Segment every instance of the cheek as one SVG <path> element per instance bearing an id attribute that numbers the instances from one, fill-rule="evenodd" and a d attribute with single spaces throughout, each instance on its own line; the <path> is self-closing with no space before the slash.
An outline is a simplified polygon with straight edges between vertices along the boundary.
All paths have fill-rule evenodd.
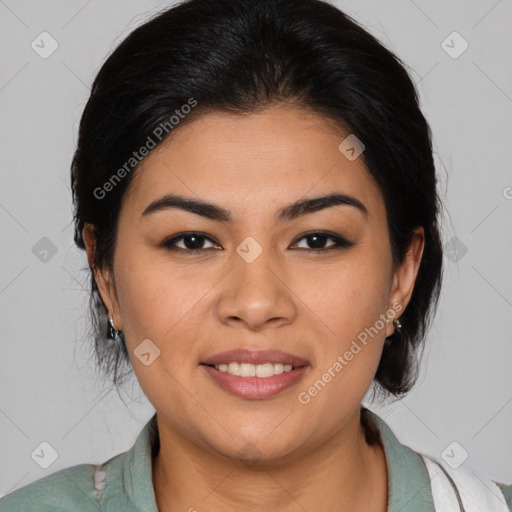
<path id="1" fill-rule="evenodd" d="M 118 278 L 118 294 L 124 334 L 133 369 L 144 392 L 151 402 L 158 405 L 165 404 L 167 411 L 178 417 L 186 408 L 193 408 L 195 402 L 191 404 L 188 394 L 183 393 L 182 382 L 188 382 L 197 364 L 194 342 L 198 337 L 201 324 L 198 318 L 206 318 L 204 297 L 215 283 L 208 283 L 206 279 L 196 272 L 194 276 L 186 276 L 170 266 L 158 263 L 141 255 L 125 252 L 123 258 L 118 260 L 116 274 Z M 151 360 L 150 365 L 145 365 L 139 355 L 149 351 Z M 152 344 L 147 344 L 146 339 L 151 340 Z M 192 385 L 188 384 L 187 389 L 192 389 Z M 143 352 L 142 347 L 148 347 Z"/>
<path id="2" fill-rule="evenodd" d="M 380 314 L 384 313 L 386 309 L 390 290 L 389 285 L 389 278 L 385 257 L 380 259 L 374 257 L 370 251 L 365 249 L 354 252 L 340 263 L 329 267 L 312 267 L 294 282 L 294 290 L 302 300 L 306 308 L 322 327 L 322 332 L 328 333 L 330 337 L 342 344 L 370 326 L 374 325 Z"/>
<path id="3" fill-rule="evenodd" d="M 317 312 L 324 335 L 315 341 L 321 349 L 315 352 L 317 358 L 315 367 L 309 378 L 303 383 L 297 393 L 299 408 L 308 411 L 307 419 L 313 426 L 315 417 L 320 416 L 324 418 L 323 428 L 327 431 L 335 431 L 344 417 L 361 403 L 373 380 L 380 360 L 385 334 L 385 325 L 379 316 L 386 311 L 387 277 L 371 265 L 366 266 L 362 257 L 357 264 L 344 266 L 343 271 L 325 277 L 321 283 L 323 287 L 323 293 L 316 293 L 316 303 L 310 294 L 312 308 Z"/>
<path id="4" fill-rule="evenodd" d="M 297 294 L 301 297 L 305 297 L 304 302 L 314 314 L 309 316 L 318 324 L 317 332 L 322 332 L 322 338 L 316 341 L 323 350 L 315 352 L 318 358 L 315 370 L 307 384 L 315 387 L 311 392 L 323 395 L 316 403 L 327 406 L 329 396 L 343 396 L 343 400 L 348 400 L 347 389 L 351 390 L 350 399 L 358 400 L 363 397 L 372 381 L 379 363 L 385 336 L 385 323 L 381 316 L 386 314 L 390 289 L 388 269 L 392 263 L 384 250 L 379 251 L 378 246 L 373 247 L 360 247 L 338 265 L 332 267 L 329 272 L 320 268 L 315 272 L 309 272 L 305 284 Z M 323 392 L 323 384 L 326 384 L 327 391 Z"/>
<path id="5" fill-rule="evenodd" d="M 148 256 L 142 251 L 123 252 L 123 257 L 118 260 L 116 272 L 118 284 L 118 294 L 121 314 L 123 321 L 123 329 L 127 343 L 132 349 L 144 339 L 148 338 L 154 341 L 162 351 L 173 344 L 173 354 L 179 355 L 179 340 L 192 337 L 199 324 L 192 319 L 203 313 L 205 303 L 204 298 L 215 283 L 210 283 L 201 274 L 184 271 Z M 187 346 L 190 352 L 190 346 L 186 343 L 182 343 Z"/>

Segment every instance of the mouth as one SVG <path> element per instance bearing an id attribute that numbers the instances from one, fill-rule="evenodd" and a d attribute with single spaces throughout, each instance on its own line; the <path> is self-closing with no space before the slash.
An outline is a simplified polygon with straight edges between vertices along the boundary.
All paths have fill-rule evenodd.
<path id="1" fill-rule="evenodd" d="M 200 363 L 210 378 L 223 390 L 233 395 L 246 399 L 263 399 L 272 397 L 288 389 L 299 382 L 304 376 L 310 366 L 309 362 L 297 356 L 276 350 L 256 351 L 251 351 L 239 349 L 218 354 Z"/>
<path id="2" fill-rule="evenodd" d="M 231 361 L 233 362 L 218 364 L 210 364 L 200 363 L 204 365 L 219 371 L 223 373 L 227 373 L 234 376 L 238 376 L 246 378 L 252 377 L 263 378 L 267 378 L 296 370 L 304 367 L 308 365 L 295 366 L 297 365 L 268 362 L 260 364 L 241 363 L 237 361 Z"/>

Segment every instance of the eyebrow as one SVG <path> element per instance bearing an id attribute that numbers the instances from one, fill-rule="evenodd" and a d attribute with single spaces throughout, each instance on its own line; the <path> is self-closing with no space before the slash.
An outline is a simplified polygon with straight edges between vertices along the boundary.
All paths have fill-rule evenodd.
<path id="1" fill-rule="evenodd" d="M 276 215 L 277 221 L 281 223 L 293 220 L 302 216 L 328 208 L 341 205 L 347 205 L 355 208 L 368 217 L 368 211 L 362 202 L 354 197 L 345 194 L 335 193 L 326 195 L 314 198 L 299 200 L 280 209 Z M 170 208 L 178 208 L 188 212 L 193 213 L 212 220 L 222 222 L 232 222 L 232 217 L 231 212 L 219 206 L 201 200 L 189 198 L 177 195 L 168 194 L 150 203 L 141 214 L 143 217 L 158 211 L 160 211 Z"/>

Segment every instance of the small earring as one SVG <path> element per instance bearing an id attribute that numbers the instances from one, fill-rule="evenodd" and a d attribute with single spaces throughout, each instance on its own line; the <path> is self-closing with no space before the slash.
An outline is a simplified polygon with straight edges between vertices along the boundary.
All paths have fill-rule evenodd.
<path id="1" fill-rule="evenodd" d="M 401 332 L 402 325 L 399 319 L 397 318 L 393 320 L 393 324 L 397 332 L 400 334 Z"/>
<path id="2" fill-rule="evenodd" d="M 111 339 L 115 339 L 118 335 L 120 331 L 118 331 L 115 327 L 112 316 L 109 316 L 109 323 L 107 333 L 107 338 Z"/>

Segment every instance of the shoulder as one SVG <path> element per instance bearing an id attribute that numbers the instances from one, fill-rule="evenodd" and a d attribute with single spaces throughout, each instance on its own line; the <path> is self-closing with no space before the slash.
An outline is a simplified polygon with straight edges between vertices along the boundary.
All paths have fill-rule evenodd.
<path id="1" fill-rule="evenodd" d="M 499 482 L 495 482 L 495 484 L 499 487 L 503 494 L 506 502 L 510 510 L 512 511 L 512 483 L 510 484 L 504 484 Z"/>
<path id="2" fill-rule="evenodd" d="M 490 512 L 512 512 L 512 484 L 504 484 L 493 480 L 467 463 L 459 464 L 434 457 L 415 450 L 401 443 L 384 420 L 368 409 L 364 409 L 362 415 L 363 425 L 370 424 L 377 429 L 386 457 L 388 473 L 388 492 L 389 496 L 388 511 L 393 512 L 409 510 L 414 506 L 415 512 L 433 512 L 437 510 L 462 510 L 463 505 L 467 512 L 475 510 Z"/>
<path id="3" fill-rule="evenodd" d="M 126 453 L 120 453 L 102 464 L 79 464 L 55 472 L 12 492 L 0 499 L 0 512 L 70 512 L 74 511 L 87 512 L 98 512 L 105 484 L 104 480 L 107 469 L 111 469 L 111 473 L 117 477 Z"/>
<path id="4" fill-rule="evenodd" d="M 113 512 L 134 510 L 157 511 L 151 476 L 151 454 L 152 442 L 157 434 L 156 427 L 156 414 L 141 431 L 134 445 L 128 450 L 112 457 L 101 464 L 81 464 L 57 471 L 10 493 L 0 500 L 0 512 L 98 512 L 99 510 Z"/>
<path id="5" fill-rule="evenodd" d="M 433 499 L 436 506 L 451 504 L 456 509 L 457 504 L 466 505 L 466 510 L 482 510 L 500 512 L 512 512 L 512 484 L 504 484 L 493 480 L 488 476 L 467 465 L 453 467 L 444 461 L 420 453 L 429 474 Z"/>
<path id="6" fill-rule="evenodd" d="M 0 500 L 0 512 L 69 512 L 74 510 L 86 512 L 93 511 L 97 512 L 98 508 L 96 504 L 96 490 L 93 483 L 93 476 L 95 472 L 95 466 L 90 464 L 80 464 L 56 472 L 31 483 L 10 493 Z"/>

